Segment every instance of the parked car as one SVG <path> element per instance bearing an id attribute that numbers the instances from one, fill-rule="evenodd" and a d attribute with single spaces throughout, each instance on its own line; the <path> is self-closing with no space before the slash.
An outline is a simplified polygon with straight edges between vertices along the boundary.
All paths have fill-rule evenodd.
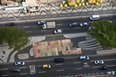
<path id="1" fill-rule="evenodd" d="M 15 72 L 20 72 L 20 68 L 14 68 L 10 71 Z"/>
<path id="2" fill-rule="evenodd" d="M 54 30 L 53 33 L 55 34 L 62 33 L 62 30 L 60 29 L 56 29 L 58 30 Z"/>
<path id="3" fill-rule="evenodd" d="M 85 60 L 83 59 L 88 60 L 89 60 L 89 56 L 80 56 L 80 58 L 79 56 L 80 60 Z"/>
<path id="4" fill-rule="evenodd" d="M 107 66 L 102 66 L 101 65 L 100 70 L 107 70 L 108 69 Z"/>
<path id="5" fill-rule="evenodd" d="M 40 25 L 46 24 L 46 21 L 37 21 L 37 24 Z"/>
<path id="6" fill-rule="evenodd" d="M 93 62 L 96 64 L 104 64 L 104 61 L 102 60 L 97 60 Z"/>
<path id="7" fill-rule="evenodd" d="M 73 27 L 78 25 L 76 24 L 78 23 L 74 22 L 70 24 L 69 23 L 69 27 Z"/>
<path id="8" fill-rule="evenodd" d="M 6 26 L 15 26 L 15 23 L 7 23 Z"/>
<path id="9" fill-rule="evenodd" d="M 52 66 L 48 64 L 44 64 L 43 66 L 42 64 L 42 69 L 50 69 L 51 67 Z"/>
<path id="10" fill-rule="evenodd" d="M 57 62 L 64 62 L 64 58 L 55 58 L 54 61 Z"/>
<path id="11" fill-rule="evenodd" d="M 108 75 L 112 74 L 116 74 L 116 72 L 114 71 L 109 71 L 105 73 Z"/>
<path id="12" fill-rule="evenodd" d="M 83 27 L 88 25 L 88 23 L 86 22 L 82 22 L 81 24 L 80 22 L 80 27 Z"/>
<path id="13" fill-rule="evenodd" d="M 20 65 L 25 65 L 25 62 L 15 62 L 14 64 L 15 66 Z"/>

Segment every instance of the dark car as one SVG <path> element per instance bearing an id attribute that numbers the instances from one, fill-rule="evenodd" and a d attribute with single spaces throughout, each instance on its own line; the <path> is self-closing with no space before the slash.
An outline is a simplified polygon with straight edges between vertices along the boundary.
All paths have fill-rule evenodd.
<path id="1" fill-rule="evenodd" d="M 10 71 L 15 72 L 20 72 L 20 68 L 14 68 Z"/>
<path id="2" fill-rule="evenodd" d="M 101 65 L 100 70 L 107 70 L 108 68 L 106 66 L 102 66 Z"/>
<path id="3" fill-rule="evenodd" d="M 64 58 L 55 58 L 54 61 L 57 62 L 64 62 Z"/>
<path id="4" fill-rule="evenodd" d="M 15 26 L 15 23 L 7 23 L 6 26 Z"/>

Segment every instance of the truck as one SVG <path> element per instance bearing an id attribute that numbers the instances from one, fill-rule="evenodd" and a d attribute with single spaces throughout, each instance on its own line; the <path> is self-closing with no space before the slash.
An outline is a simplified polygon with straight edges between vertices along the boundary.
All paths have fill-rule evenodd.
<path id="1" fill-rule="evenodd" d="M 56 28 L 56 24 L 53 20 L 53 22 L 47 22 L 47 23 L 42 25 L 42 29 L 47 29 Z"/>

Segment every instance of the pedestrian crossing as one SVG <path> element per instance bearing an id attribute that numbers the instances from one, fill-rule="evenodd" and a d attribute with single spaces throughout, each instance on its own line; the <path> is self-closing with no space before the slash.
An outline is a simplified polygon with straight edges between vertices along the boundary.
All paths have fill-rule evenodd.
<path id="1" fill-rule="evenodd" d="M 101 45 L 99 44 L 101 43 L 96 43 L 96 39 L 94 39 L 89 35 L 87 35 L 86 37 L 85 35 L 86 41 L 82 41 L 78 43 L 78 46 L 83 49 L 86 50 L 102 50 L 103 49 Z"/>

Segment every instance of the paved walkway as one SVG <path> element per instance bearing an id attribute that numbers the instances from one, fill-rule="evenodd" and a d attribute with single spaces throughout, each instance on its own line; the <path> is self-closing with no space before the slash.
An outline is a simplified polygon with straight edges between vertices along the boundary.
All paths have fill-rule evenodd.
<path id="1" fill-rule="evenodd" d="M 74 13 L 78 13 L 76 12 L 80 13 L 84 12 L 88 12 L 92 13 L 89 11 L 99 11 L 112 10 L 116 10 L 116 5 L 112 4 L 114 3 L 114 0 L 108 0 L 110 1 L 104 0 L 103 4 L 97 6 L 95 5 L 91 5 L 83 7 L 76 7 L 78 8 L 71 7 L 60 9 L 59 4 L 61 3 L 55 4 L 57 5 L 53 4 L 52 6 L 48 6 L 48 4 L 46 4 L 40 3 L 39 5 L 38 12 L 32 13 L 25 13 L 25 14 L 21 12 L 23 11 L 0 11 L 0 18 L 7 17 L 14 17 L 12 18 L 17 19 L 17 17 L 29 16 L 33 16 L 42 15 L 40 16 L 44 15 L 48 15 L 49 13 L 49 15 L 54 14 L 59 14 Z"/>
<path id="2" fill-rule="evenodd" d="M 34 58 L 33 55 L 34 57 L 33 52 L 32 42 L 36 42 L 41 41 L 46 39 L 46 37 L 44 36 L 39 36 L 37 37 L 31 37 L 33 38 L 30 37 L 31 42 L 23 49 L 22 50 L 21 52 L 15 51 L 11 50 L 13 49 L 8 49 L 8 46 L 7 45 L 1 46 L 0 47 L 0 63 L 11 62 L 13 62 L 17 60 L 24 60 L 33 59 Z M 81 37 L 86 35 L 86 33 L 80 33 L 76 34 L 64 34 L 65 38 L 72 38 L 73 36 L 73 38 L 77 37 Z M 97 54 L 111 54 L 107 52 L 109 52 L 116 53 L 116 49 L 112 48 L 114 49 L 106 50 L 101 50 L 97 51 Z M 83 51 L 85 51 L 84 49 Z"/>

